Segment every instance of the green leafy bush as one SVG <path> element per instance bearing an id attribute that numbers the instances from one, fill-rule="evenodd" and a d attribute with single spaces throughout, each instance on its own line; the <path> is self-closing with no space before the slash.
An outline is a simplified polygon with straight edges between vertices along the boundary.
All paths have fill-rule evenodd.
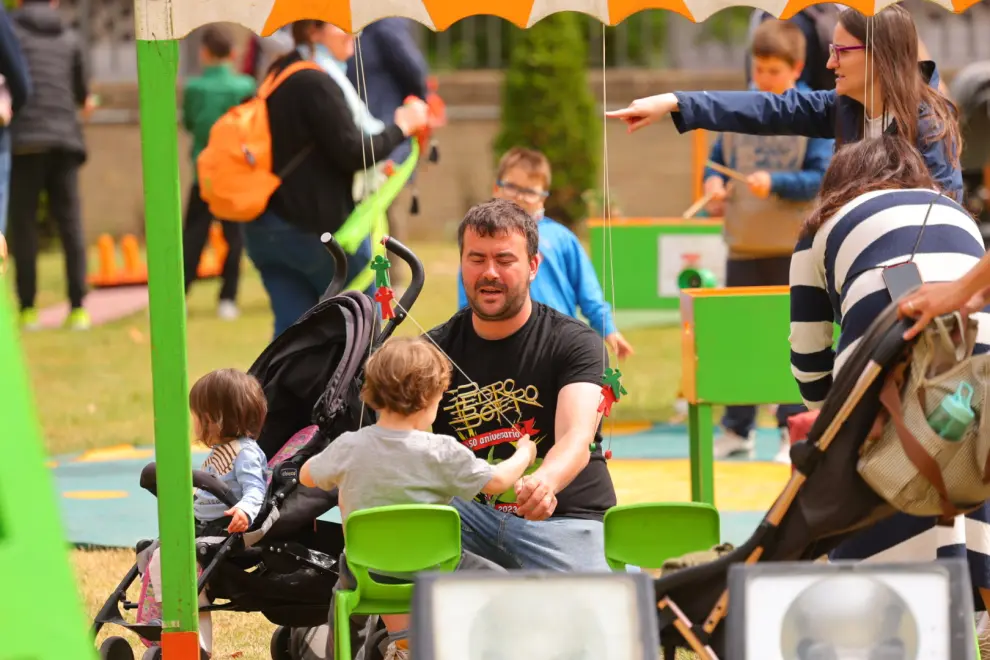
<path id="1" fill-rule="evenodd" d="M 587 209 L 583 194 L 596 186 L 601 154 L 601 118 L 587 78 L 587 46 L 583 15 L 566 12 L 552 14 L 531 27 L 515 34 L 502 92 L 501 128 L 494 144 L 496 160 L 514 145 L 542 151 L 550 161 L 553 170 L 551 194 L 546 203 L 546 215 L 570 226 L 584 219 Z"/>

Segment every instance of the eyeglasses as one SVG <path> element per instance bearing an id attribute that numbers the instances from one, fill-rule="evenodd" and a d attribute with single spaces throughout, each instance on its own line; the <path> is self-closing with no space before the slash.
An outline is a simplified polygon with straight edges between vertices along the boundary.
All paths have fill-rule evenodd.
<path id="1" fill-rule="evenodd" d="M 528 188 L 524 188 L 511 183 L 501 181 L 497 181 L 498 187 L 505 191 L 509 197 L 531 203 L 534 203 L 548 197 L 550 193 L 547 191 L 539 191 Z"/>
<path id="2" fill-rule="evenodd" d="M 851 46 L 841 46 L 833 43 L 829 45 L 829 49 L 830 57 L 834 58 L 838 64 L 840 60 L 840 54 L 844 52 L 863 50 L 865 49 L 865 45 Z"/>

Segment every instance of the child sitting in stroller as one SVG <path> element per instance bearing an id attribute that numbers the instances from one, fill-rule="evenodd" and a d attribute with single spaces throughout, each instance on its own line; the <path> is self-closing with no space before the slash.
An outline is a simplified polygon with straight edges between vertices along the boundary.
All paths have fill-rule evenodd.
<path id="1" fill-rule="evenodd" d="M 219 369 L 204 375 L 191 388 L 189 398 L 195 437 L 211 450 L 201 469 L 221 480 L 240 501 L 230 508 L 206 490 L 196 489 L 194 496 L 195 533 L 197 537 L 212 536 L 246 531 L 261 510 L 267 489 L 268 461 L 255 439 L 260 434 L 267 412 L 267 402 L 260 383 L 254 377 L 235 369 Z M 157 548 L 150 559 L 148 571 L 156 600 L 160 603 L 162 591 L 159 552 Z M 199 612 L 200 646 L 208 654 L 212 652 L 212 626 L 209 612 Z M 199 595 L 199 605 L 210 605 L 204 589 Z"/>
<path id="2" fill-rule="evenodd" d="M 513 456 L 495 466 L 473 456 L 473 452 L 452 437 L 427 432 L 435 420 L 440 400 L 450 381 L 451 366 L 440 350 L 423 338 L 394 338 L 385 343 L 367 362 L 361 399 L 378 413 L 378 423 L 340 436 L 323 451 L 306 462 L 300 472 L 300 484 L 327 490 L 337 486 L 342 520 L 351 512 L 372 507 L 412 503 L 449 504 L 455 496 L 471 501 L 480 492 L 493 495 L 504 492 L 521 478 L 536 456 L 536 447 L 528 435 L 519 438 Z M 409 657 L 407 631 L 408 615 L 390 615 L 381 617 L 390 637 L 385 660 L 404 660 Z M 504 570 L 485 559 L 464 551 L 458 569 Z M 354 588 L 353 580 L 342 561 L 337 588 Z M 389 575 L 407 581 L 411 576 Z"/>

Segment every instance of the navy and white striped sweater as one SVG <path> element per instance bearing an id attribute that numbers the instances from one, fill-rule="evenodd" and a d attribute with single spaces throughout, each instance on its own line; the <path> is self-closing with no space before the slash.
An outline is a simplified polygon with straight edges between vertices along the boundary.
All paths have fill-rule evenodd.
<path id="1" fill-rule="evenodd" d="M 916 243 L 928 208 L 935 200 L 914 259 L 925 282 L 955 281 L 973 267 L 986 252 L 975 220 L 954 201 L 931 190 L 910 189 L 866 193 L 849 202 L 822 225 L 814 236 L 799 240 L 792 257 L 790 274 L 791 326 L 790 338 L 792 370 L 805 403 L 811 409 L 820 408 L 837 372 L 871 323 L 892 302 L 882 277 L 882 267 L 907 261 Z M 986 322 L 988 307 L 976 316 L 981 320 L 975 353 L 990 351 L 990 322 Z M 841 326 L 837 349 L 833 350 L 834 322 Z"/>

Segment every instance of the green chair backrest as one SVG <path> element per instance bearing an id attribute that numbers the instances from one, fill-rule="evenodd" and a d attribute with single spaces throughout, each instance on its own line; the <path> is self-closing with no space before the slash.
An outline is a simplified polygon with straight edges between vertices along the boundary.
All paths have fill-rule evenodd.
<path id="1" fill-rule="evenodd" d="M 412 584 L 387 584 L 375 581 L 368 572 L 411 573 L 427 570 L 453 571 L 459 563 L 461 554 L 461 530 L 459 514 L 452 506 L 416 504 L 386 506 L 361 510 L 349 514 L 344 524 L 346 562 L 357 582 L 357 591 L 361 600 L 407 600 L 411 598 Z"/>
<path id="2" fill-rule="evenodd" d="M 605 549 L 606 559 L 613 570 L 622 571 L 628 564 L 646 569 L 659 569 L 666 560 L 692 552 L 706 550 L 720 543 L 720 520 L 718 510 L 706 503 L 696 502 L 677 502 L 673 503 L 646 503 L 615 506 L 607 511 L 604 518 Z"/>

